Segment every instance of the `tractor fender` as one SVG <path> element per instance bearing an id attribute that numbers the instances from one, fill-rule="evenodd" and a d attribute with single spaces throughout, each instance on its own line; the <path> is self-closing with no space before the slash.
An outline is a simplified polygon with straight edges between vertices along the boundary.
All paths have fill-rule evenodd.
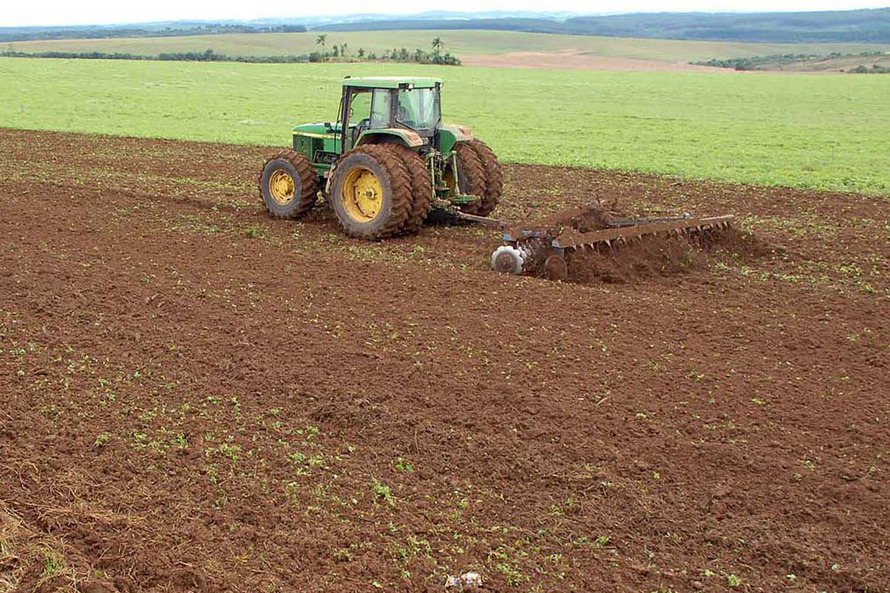
<path id="1" fill-rule="evenodd" d="M 356 143 L 356 147 L 365 144 L 379 144 L 394 140 L 409 148 L 418 148 L 423 146 L 423 139 L 415 132 L 410 130 L 398 128 L 384 128 L 369 130 L 362 132 Z"/>
<path id="2" fill-rule="evenodd" d="M 475 138 L 469 128 L 465 126 L 452 124 L 445 124 L 440 126 L 438 130 L 439 136 L 439 150 L 442 152 L 448 152 L 452 150 L 455 144 L 459 142 L 467 142 Z"/>

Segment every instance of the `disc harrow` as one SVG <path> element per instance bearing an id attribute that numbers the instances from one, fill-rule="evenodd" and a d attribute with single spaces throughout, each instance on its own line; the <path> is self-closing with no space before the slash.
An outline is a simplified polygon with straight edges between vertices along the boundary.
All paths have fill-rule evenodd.
<path id="1" fill-rule="evenodd" d="M 606 253 L 621 246 L 657 237 L 683 236 L 727 229 L 735 216 L 695 217 L 685 214 L 679 217 L 630 219 L 616 218 L 605 221 L 606 228 L 582 233 L 575 232 L 565 233 L 563 226 L 540 230 L 523 230 L 516 236 L 506 233 L 503 237 L 503 244 L 494 250 L 491 256 L 491 268 L 502 273 L 544 275 L 552 279 L 563 279 L 567 265 L 566 257 L 572 253 L 590 251 Z"/>

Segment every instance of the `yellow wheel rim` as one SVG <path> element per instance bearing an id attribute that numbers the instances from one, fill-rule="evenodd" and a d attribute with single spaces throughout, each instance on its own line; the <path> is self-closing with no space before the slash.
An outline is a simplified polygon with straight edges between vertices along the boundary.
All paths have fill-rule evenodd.
<path id="1" fill-rule="evenodd" d="M 273 172 L 269 180 L 269 189 L 271 197 L 278 203 L 282 205 L 288 204 L 295 197 L 295 184 L 293 179 L 289 173 L 285 170 L 280 169 Z"/>
<path id="2" fill-rule="evenodd" d="M 366 223 L 375 219 L 381 212 L 383 201 L 383 188 L 379 178 L 369 169 L 355 168 L 347 174 L 342 187 L 341 200 L 345 210 L 350 217 L 359 222 Z"/>

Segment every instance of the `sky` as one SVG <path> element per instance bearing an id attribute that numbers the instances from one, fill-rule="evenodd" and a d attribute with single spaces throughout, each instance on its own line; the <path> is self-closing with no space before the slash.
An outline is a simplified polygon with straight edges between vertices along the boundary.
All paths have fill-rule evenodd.
<path id="1" fill-rule="evenodd" d="M 890 5 L 890 0 L 676 0 L 669 2 L 665 0 L 548 0 L 545 4 L 538 0 L 451 0 L 438 6 L 413 0 L 390 0 L 380 3 L 370 3 L 365 0 L 333 0 L 326 2 L 299 2 L 290 3 L 206 0 L 152 0 L 148 1 L 106 0 L 47 0 L 24 2 L 17 0 L 2 0 L 3 7 L 0 11 L 0 27 L 18 26 L 134 23 L 181 20 L 248 20 L 257 18 L 338 15 L 373 12 L 395 14 L 409 14 L 435 9 L 455 11 L 497 11 L 541 10 L 592 13 L 691 11 L 722 12 L 841 10 L 859 8 L 876 8 Z"/>

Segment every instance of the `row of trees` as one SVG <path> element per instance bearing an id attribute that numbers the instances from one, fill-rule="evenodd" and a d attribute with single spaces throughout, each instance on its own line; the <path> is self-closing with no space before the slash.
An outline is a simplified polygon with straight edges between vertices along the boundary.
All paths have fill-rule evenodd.
<path id="1" fill-rule="evenodd" d="M 116 53 L 94 52 L 72 52 L 52 51 L 31 53 L 11 50 L 0 52 L 0 57 L 50 58 L 63 59 L 96 59 L 129 60 L 187 61 L 198 62 L 233 62 L 256 63 L 305 63 L 310 61 L 310 57 L 306 55 L 266 56 L 231 56 L 215 53 L 212 49 L 208 49 L 203 52 L 187 52 L 161 53 L 155 56 L 115 52 Z"/>
<path id="2" fill-rule="evenodd" d="M 872 64 L 870 69 L 864 65 L 860 65 L 855 68 L 849 70 L 850 73 L 859 74 L 890 74 L 890 68 L 877 64 Z"/>
<path id="3" fill-rule="evenodd" d="M 10 43 L 8 51 L 0 52 L 1 57 L 32 57 L 74 59 L 98 59 L 143 60 L 218 62 L 277 63 L 290 63 L 340 61 L 382 61 L 411 62 L 427 64 L 460 65 L 460 60 L 449 53 L 443 52 L 444 44 L 439 37 L 432 41 L 432 52 L 417 48 L 412 52 L 405 48 L 386 49 L 380 56 L 372 52 L 368 53 L 361 47 L 352 56 L 347 43 L 335 44 L 329 52 L 325 44 L 327 35 L 319 35 L 317 43 L 322 49 L 307 55 L 263 56 L 232 56 L 216 53 L 211 49 L 200 52 L 167 52 L 152 56 L 125 53 L 83 52 L 65 52 L 55 51 L 32 53 L 15 51 Z"/>
<path id="4" fill-rule="evenodd" d="M 779 54 L 739 58 L 715 59 L 699 62 L 693 62 L 696 64 L 724 68 L 729 68 L 741 71 L 758 70 L 777 70 L 784 66 L 824 61 L 841 58 L 858 57 L 882 57 L 887 55 L 879 50 L 870 52 L 862 52 L 857 54 L 833 52 L 824 55 L 814 54 Z M 882 66 L 877 65 L 870 71 L 862 65 L 849 71 L 855 73 L 872 72 L 881 70 Z"/>
<path id="5" fill-rule="evenodd" d="M 380 61 L 414 62 L 428 64 L 453 65 L 460 65 L 461 61 L 456 56 L 444 51 L 445 43 L 438 36 L 431 41 L 431 51 L 426 51 L 418 47 L 412 52 L 405 48 L 386 49 L 380 56 L 373 52 L 366 52 L 364 48 L 359 47 L 354 55 L 350 55 L 348 43 L 338 44 L 333 44 L 331 51 L 327 51 L 327 34 L 319 34 L 316 39 L 316 45 L 321 47 L 320 51 L 312 52 L 308 59 L 313 62 L 340 61 Z"/>

